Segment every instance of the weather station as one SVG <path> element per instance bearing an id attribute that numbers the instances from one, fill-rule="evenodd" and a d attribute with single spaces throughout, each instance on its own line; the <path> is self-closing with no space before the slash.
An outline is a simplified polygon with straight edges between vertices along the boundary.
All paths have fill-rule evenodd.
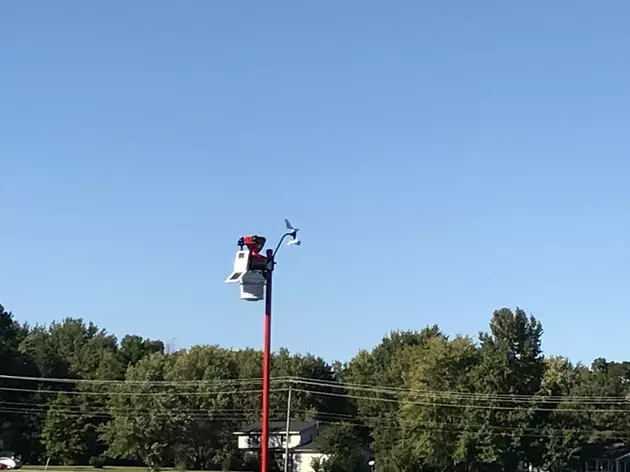
<path id="1" fill-rule="evenodd" d="M 263 368 L 261 446 L 260 458 L 261 464 L 261 472 L 268 472 L 269 420 L 269 395 L 270 373 L 271 335 L 272 284 L 272 277 L 276 262 L 276 255 L 286 238 L 290 238 L 287 245 L 294 245 L 298 246 L 302 243 L 297 237 L 299 229 L 292 226 L 286 218 L 285 223 L 287 231 L 280 239 L 275 249 L 267 249 L 264 256 L 262 251 L 266 242 L 266 237 L 256 235 L 244 236 L 238 239 L 237 244 L 239 248 L 236 253 L 232 271 L 225 281 L 227 283 L 238 283 L 240 287 L 240 299 L 247 301 L 256 301 L 265 300 L 263 358 Z"/>

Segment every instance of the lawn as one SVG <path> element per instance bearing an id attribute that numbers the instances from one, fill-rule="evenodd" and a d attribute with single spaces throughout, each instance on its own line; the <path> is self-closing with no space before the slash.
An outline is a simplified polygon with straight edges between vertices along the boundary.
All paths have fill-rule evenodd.
<path id="1" fill-rule="evenodd" d="M 25 465 L 21 468 L 26 471 L 42 471 L 46 470 L 49 472 L 97 472 L 100 471 L 92 466 L 61 466 L 51 465 L 46 469 L 46 465 Z M 107 466 L 100 470 L 111 472 L 147 472 L 147 467 L 107 467 Z M 164 471 L 174 470 L 172 469 L 164 468 Z"/>
<path id="2" fill-rule="evenodd" d="M 124 467 L 106 466 L 101 469 L 97 469 L 92 466 L 59 466 L 51 465 L 46 469 L 45 465 L 24 465 L 21 470 L 32 472 L 42 472 L 45 470 L 48 472 L 99 472 L 99 470 L 105 472 L 147 472 L 147 467 Z M 162 468 L 161 471 L 166 472 L 173 472 L 176 470 L 172 468 Z"/>

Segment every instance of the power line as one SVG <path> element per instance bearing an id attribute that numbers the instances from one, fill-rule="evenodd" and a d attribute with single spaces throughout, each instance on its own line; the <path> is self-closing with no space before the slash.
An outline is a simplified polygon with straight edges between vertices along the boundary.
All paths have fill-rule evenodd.
<path id="1" fill-rule="evenodd" d="M 414 398 L 439 399 L 446 401 L 465 401 L 511 403 L 523 403 L 556 404 L 560 402 L 579 404 L 607 404 L 626 405 L 630 404 L 630 400 L 625 397 L 602 396 L 548 395 L 539 394 L 521 395 L 427 390 L 364 384 L 355 384 L 351 383 L 343 384 L 333 381 L 299 377 L 291 377 L 283 376 L 271 378 L 272 383 L 296 384 L 308 387 L 315 387 L 396 396 L 405 396 Z M 223 379 L 204 381 L 149 381 L 115 380 L 67 379 L 0 375 L 0 379 L 24 381 L 77 384 L 112 385 L 117 387 L 150 386 L 189 387 L 234 386 L 249 385 L 260 382 L 259 378 L 231 379 Z M 65 392 L 71 394 L 100 395 L 104 394 L 133 395 L 162 395 L 156 392 L 124 392 L 118 390 L 102 392 L 71 391 Z M 17 388 L 19 387 L 0 387 L 0 390 L 15 391 L 20 391 L 28 393 L 57 393 L 56 390 Z M 171 392 L 183 395 L 204 395 L 206 392 Z M 375 399 L 372 397 L 361 397 L 356 399 L 369 400 Z M 498 405 L 492 407 L 500 409 Z M 431 403 L 440 404 L 434 401 Z"/>
<path id="2" fill-rule="evenodd" d="M 559 412 L 607 412 L 630 413 L 630 409 L 600 409 L 568 408 L 544 408 L 533 405 L 529 408 L 525 407 L 513 407 L 497 405 L 484 405 L 460 403 L 444 403 L 424 401 L 413 401 L 402 399 L 371 397 L 319 391 L 318 392 L 301 389 L 294 389 L 294 391 L 319 395 L 340 397 L 352 399 L 378 401 L 409 405 L 416 405 L 453 408 L 494 410 L 517 411 L 523 411 L 527 412 L 536 411 Z"/>
<path id="3" fill-rule="evenodd" d="M 614 413 L 630 413 L 630 409 L 610 408 L 573 408 L 559 407 L 553 408 L 545 407 L 532 403 L 528 407 L 518 406 L 492 405 L 465 402 L 453 403 L 447 403 L 442 401 L 416 400 L 405 398 L 388 398 L 373 396 L 366 396 L 343 393 L 328 392 L 303 388 L 296 388 L 292 391 L 317 396 L 317 395 L 378 402 L 384 402 L 402 405 L 417 405 L 431 407 L 441 407 L 450 408 L 530 412 L 534 411 L 547 412 L 586 412 L 597 413 L 601 412 Z M 163 392 L 142 392 L 112 391 L 106 392 L 64 391 L 0 387 L 0 390 L 28 393 L 58 394 L 62 393 L 70 395 L 98 396 L 102 397 L 108 395 L 123 397 L 197 397 L 221 395 L 262 394 L 261 390 L 223 390 L 192 392 L 175 392 L 171 391 Z M 271 389 L 271 392 L 285 392 L 288 388 Z"/>
<path id="4" fill-rule="evenodd" d="M 438 425 L 434 422 L 424 422 L 420 421 L 414 423 L 415 428 L 421 432 L 439 432 L 459 434 L 464 433 L 472 433 L 486 435 L 495 435 L 510 432 L 518 432 L 520 436 L 527 437 L 548 438 L 560 433 L 589 434 L 606 434 L 609 439 L 627 439 L 628 431 L 623 431 L 573 428 L 548 428 L 514 427 L 499 425 L 470 425 L 449 428 Z M 200 420 L 223 421 L 242 421 L 246 419 L 244 414 L 224 413 L 219 412 L 210 416 L 206 415 L 198 416 L 188 416 L 176 418 L 182 421 L 196 421 Z M 320 412 L 324 415 L 329 415 L 328 419 L 319 418 L 317 422 L 326 425 L 334 424 L 340 421 L 358 426 L 364 426 L 363 419 L 341 414 Z M 35 412 L 25 409 L 0 408 L 0 412 L 11 414 L 28 415 L 35 413 L 41 414 L 43 412 Z M 375 417 L 370 419 L 380 423 L 395 425 L 397 429 L 401 429 L 398 419 Z M 85 413 L 56 411 L 55 413 L 62 416 L 73 417 L 85 416 Z M 174 415 L 167 413 L 147 413 L 146 417 L 165 418 L 173 418 Z M 281 414 L 271 417 L 271 421 L 281 422 L 284 418 Z M 112 416 L 104 414 L 100 415 L 95 414 L 90 417 L 108 419 Z M 135 411 L 133 417 L 139 417 Z M 299 411 L 308 412 L 308 410 L 295 410 Z"/>
<path id="5" fill-rule="evenodd" d="M 579 396 L 567 395 L 557 396 L 540 394 L 530 394 L 526 395 L 520 394 L 480 393 L 475 392 L 443 391 L 382 386 L 378 385 L 345 383 L 341 384 L 322 380 L 302 378 L 292 378 L 292 382 L 301 384 L 341 388 L 346 390 L 365 391 L 395 395 L 411 394 L 445 396 L 469 399 L 485 399 L 489 401 L 530 401 L 532 400 L 553 402 L 571 400 L 577 400 L 592 401 L 600 403 L 609 401 L 629 403 L 628 397 L 603 396 Z"/>
<path id="6" fill-rule="evenodd" d="M 88 384 L 136 385 L 226 385 L 246 383 L 261 383 L 263 379 L 258 377 L 230 379 L 194 380 L 189 381 L 185 380 L 121 380 L 89 379 L 61 378 L 19 376 L 0 374 L 0 379 L 22 381 L 30 381 L 44 383 Z M 279 381 L 291 380 L 291 377 L 283 376 L 278 377 L 272 377 L 272 380 Z"/>
<path id="7" fill-rule="evenodd" d="M 546 395 L 542 393 L 534 394 L 514 394 L 470 392 L 441 390 L 415 389 L 407 387 L 395 387 L 371 384 L 341 383 L 337 381 L 293 376 L 280 376 L 270 378 L 273 383 L 289 383 L 375 393 L 394 395 L 412 394 L 417 395 L 448 397 L 455 399 L 467 399 L 507 402 L 529 402 L 533 400 L 546 403 L 555 403 L 561 401 L 603 403 L 609 402 L 626 404 L 630 402 L 627 397 L 611 396 Z M 194 386 L 235 385 L 261 383 L 261 378 L 224 379 L 180 381 L 176 380 L 111 380 L 55 378 L 0 375 L 0 379 L 23 381 L 34 381 L 42 383 L 53 383 L 140 386 Z"/>
<path id="8" fill-rule="evenodd" d="M 242 394 L 261 393 L 262 389 L 236 390 L 222 390 L 194 392 L 175 392 L 171 391 L 159 392 L 137 392 L 115 391 L 97 392 L 99 391 L 75 391 L 53 390 L 16 388 L 10 387 L 0 387 L 0 391 L 6 391 L 43 394 L 58 394 L 94 396 L 101 396 L 108 395 L 125 397 L 126 396 L 194 396 L 215 395 L 230 394 L 237 395 Z M 286 391 L 284 387 L 279 389 L 271 389 L 270 392 L 277 392 Z"/>

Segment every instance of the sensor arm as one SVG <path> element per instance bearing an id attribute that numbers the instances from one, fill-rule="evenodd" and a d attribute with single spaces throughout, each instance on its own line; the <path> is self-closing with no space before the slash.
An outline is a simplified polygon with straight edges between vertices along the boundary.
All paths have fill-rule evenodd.
<path id="1" fill-rule="evenodd" d="M 276 255 L 284 240 L 287 236 L 292 236 L 294 240 L 297 236 L 297 230 L 293 230 L 284 234 L 277 245 L 273 253 L 273 257 L 275 258 L 275 254 Z"/>

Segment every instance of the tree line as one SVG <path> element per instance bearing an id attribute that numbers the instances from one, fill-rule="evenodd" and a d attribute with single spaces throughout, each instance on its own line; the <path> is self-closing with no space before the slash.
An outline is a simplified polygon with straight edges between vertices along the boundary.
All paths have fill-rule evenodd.
<path id="1" fill-rule="evenodd" d="M 365 470 L 366 465 L 359 451 L 367 447 L 373 452 L 376 471 L 515 472 L 539 468 L 551 472 L 579 469 L 588 456 L 588 444 L 627 441 L 630 430 L 630 363 L 596 359 L 589 367 L 562 357 L 545 356 L 541 350 L 542 324 L 522 310 L 499 309 L 492 314 L 488 330 L 477 337 L 448 337 L 437 325 L 414 331 L 392 331 L 375 348 L 362 350 L 349 362 L 328 363 L 318 356 L 279 350 L 272 355 L 270 419 L 285 421 L 288 391 L 291 387 L 291 419 L 315 419 L 328 426 L 318 440 L 331 457 L 316 468 L 325 472 Z M 18 452 L 26 463 L 77 465 L 145 465 L 155 470 L 167 466 L 193 470 L 257 470 L 237 448 L 233 432 L 247 423 L 259 422 L 261 402 L 261 351 L 253 349 L 233 350 L 215 346 L 200 346 L 170 351 L 163 342 L 129 334 L 119 339 L 87 321 L 70 318 L 41 327 L 21 323 L 0 305 L 0 449 Z"/>

